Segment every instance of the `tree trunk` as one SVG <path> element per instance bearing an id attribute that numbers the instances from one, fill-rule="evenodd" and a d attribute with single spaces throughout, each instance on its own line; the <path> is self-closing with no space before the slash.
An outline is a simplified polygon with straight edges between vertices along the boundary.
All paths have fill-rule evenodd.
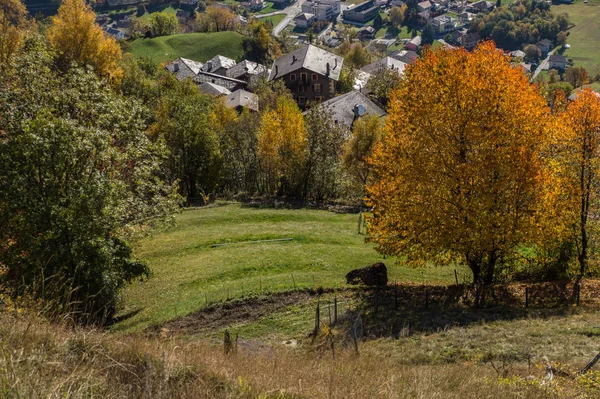
<path id="1" fill-rule="evenodd" d="M 498 258 L 495 249 L 488 254 L 488 256 L 485 274 L 483 283 L 486 285 L 492 284 L 493 282 L 494 275 L 496 264 Z"/>

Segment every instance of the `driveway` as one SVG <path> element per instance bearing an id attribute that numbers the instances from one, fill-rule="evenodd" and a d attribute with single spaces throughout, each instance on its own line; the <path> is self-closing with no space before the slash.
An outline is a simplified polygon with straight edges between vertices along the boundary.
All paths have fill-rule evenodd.
<path id="1" fill-rule="evenodd" d="M 307 0 L 299 0 L 282 10 L 287 16 L 278 24 L 274 27 L 273 32 L 274 36 L 278 36 L 299 13 L 301 13 L 301 5 Z"/>

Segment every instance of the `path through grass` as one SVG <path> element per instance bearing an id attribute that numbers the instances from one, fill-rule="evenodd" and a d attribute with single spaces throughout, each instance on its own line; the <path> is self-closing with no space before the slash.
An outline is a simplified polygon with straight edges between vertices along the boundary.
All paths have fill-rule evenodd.
<path id="1" fill-rule="evenodd" d="M 345 285 L 344 275 L 350 270 L 381 261 L 386 263 L 390 280 L 407 281 L 424 281 L 443 284 L 454 282 L 454 269 L 433 267 L 422 269 L 408 268 L 389 258 L 385 260 L 357 232 L 357 215 L 315 210 L 284 210 L 244 208 L 239 203 L 184 211 L 177 219 L 178 226 L 142 240 L 135 245 L 135 255 L 149 262 L 154 276 L 145 282 L 135 283 L 126 290 L 123 314 L 139 312 L 117 325 L 117 329 L 132 329 L 162 322 L 203 308 L 206 301 L 212 302 L 259 293 L 290 290 L 294 288 L 340 287 Z M 267 240 L 293 237 L 291 241 L 249 243 L 248 241 Z M 232 244 L 213 248 L 212 244 Z M 463 268 L 460 273 L 467 274 Z"/>

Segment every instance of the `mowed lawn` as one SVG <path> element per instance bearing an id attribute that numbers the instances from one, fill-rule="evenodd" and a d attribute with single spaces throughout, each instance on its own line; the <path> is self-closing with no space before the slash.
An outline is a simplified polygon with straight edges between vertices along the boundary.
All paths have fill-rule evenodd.
<path id="1" fill-rule="evenodd" d="M 242 55 L 242 35 L 236 32 L 228 31 L 224 32 L 204 33 L 196 33 L 182 34 L 145 39 L 140 39 L 134 40 L 131 44 L 131 53 L 138 57 L 147 56 L 156 63 L 160 63 L 182 57 L 204 62 L 217 55 L 222 55 L 234 59 L 239 59 Z"/>
<path id="2" fill-rule="evenodd" d="M 357 232 L 358 215 L 316 210 L 285 210 L 246 208 L 237 203 L 183 211 L 177 218 L 177 226 L 143 239 L 134 244 L 136 256 L 147 261 L 154 274 L 149 280 L 134 283 L 125 290 L 122 315 L 136 313 L 117 324 L 116 329 L 131 330 L 162 322 L 203 308 L 207 300 L 212 302 L 262 293 L 291 290 L 295 288 L 340 287 L 345 285 L 344 275 L 352 269 L 383 261 L 387 266 L 390 280 L 447 284 L 454 281 L 454 269 L 449 267 L 411 268 L 401 265 L 394 259 L 384 259 Z M 290 241 L 250 242 L 251 241 L 285 239 L 294 239 Z M 460 278 L 466 277 L 466 270 L 459 268 Z M 210 247 L 224 242 L 231 245 Z"/>
<path id="3" fill-rule="evenodd" d="M 588 72 L 591 77 L 600 71 L 600 0 L 589 0 L 588 4 L 584 4 L 582 0 L 575 0 L 574 4 L 570 4 L 552 5 L 552 11 L 557 14 L 568 13 L 570 22 L 576 25 L 569 30 L 569 34 L 567 42 L 571 47 L 563 53 L 567 58 L 572 58 L 575 66 L 583 66 Z"/>

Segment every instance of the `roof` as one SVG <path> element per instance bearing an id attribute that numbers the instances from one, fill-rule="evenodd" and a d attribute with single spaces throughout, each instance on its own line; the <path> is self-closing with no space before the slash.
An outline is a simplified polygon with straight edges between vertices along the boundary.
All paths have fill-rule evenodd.
<path id="1" fill-rule="evenodd" d="M 283 55 L 274 61 L 269 78 L 271 80 L 303 68 L 308 70 L 331 78 L 335 80 L 339 80 L 340 72 L 342 68 L 343 58 L 327 51 L 311 45 L 306 45 L 293 52 Z"/>
<path id="2" fill-rule="evenodd" d="M 332 119 L 337 122 L 345 125 L 351 127 L 355 119 L 355 106 L 361 106 L 361 113 L 375 115 L 381 117 L 386 115 L 386 112 L 363 94 L 358 91 L 352 91 L 333 98 L 322 103 L 321 106 L 329 110 L 332 114 Z"/>
<path id="3" fill-rule="evenodd" d="M 371 74 L 375 73 L 380 70 L 384 69 L 393 70 L 397 71 L 399 75 L 402 75 L 405 68 L 407 64 L 391 57 L 387 56 L 379 60 L 360 69 L 361 71 L 366 72 Z"/>
<path id="4" fill-rule="evenodd" d="M 234 108 L 241 107 L 247 107 L 255 111 L 258 111 L 258 96 L 242 89 L 238 89 L 232 93 L 227 96 L 226 101 L 226 106 Z"/>
<path id="5" fill-rule="evenodd" d="M 202 71 L 207 72 L 213 72 L 221 68 L 228 69 L 236 65 L 236 61 L 227 57 L 222 56 L 218 55 L 211 59 L 206 62 L 202 68 Z"/>
<path id="6" fill-rule="evenodd" d="M 515 50 L 510 53 L 511 56 L 517 58 L 525 58 L 526 56 L 526 55 L 523 51 L 519 50 Z"/>
<path id="7" fill-rule="evenodd" d="M 207 82 L 200 84 L 199 87 L 200 91 L 201 91 L 205 94 L 216 96 L 223 95 L 227 95 L 231 94 L 231 91 L 224 87 L 213 83 Z"/>
<path id="8" fill-rule="evenodd" d="M 254 75 L 258 75 L 267 72 L 267 68 L 263 65 L 258 63 L 246 60 L 244 60 L 227 70 L 227 76 L 233 78 L 237 79 L 245 74 Z"/>
<path id="9" fill-rule="evenodd" d="M 407 50 L 396 50 L 390 54 L 390 57 L 394 58 L 400 61 L 407 63 L 407 64 L 414 63 L 419 57 L 417 53 L 413 51 Z"/>
<path id="10" fill-rule="evenodd" d="M 196 61 L 180 57 L 166 65 L 165 67 L 169 72 L 178 74 L 175 76 L 179 80 L 195 76 L 201 69 L 203 65 L 201 62 Z"/>
<path id="11" fill-rule="evenodd" d="M 422 36 L 415 36 L 415 37 L 411 39 L 408 43 L 409 43 L 413 44 L 417 46 L 421 45 L 422 38 L 420 37 Z"/>
<path id="12" fill-rule="evenodd" d="M 432 4 L 428 1 L 418 2 L 418 7 L 425 9 L 432 7 Z"/>
<path id="13" fill-rule="evenodd" d="M 308 21 L 314 18 L 314 14 L 308 13 L 302 13 L 293 19 L 296 20 L 303 20 Z"/>
<path id="14" fill-rule="evenodd" d="M 118 35 L 124 33 L 120 30 L 115 28 L 109 27 L 110 28 L 106 29 L 106 32 L 111 35 Z"/>
<path id="15" fill-rule="evenodd" d="M 360 29 L 359 28 L 359 33 L 364 32 L 368 32 L 366 33 L 372 34 L 376 32 L 376 30 L 371 26 L 365 26 Z"/>
<path id="16" fill-rule="evenodd" d="M 551 46 L 553 42 L 548 39 L 543 39 L 536 43 L 538 45 L 544 45 Z"/>
<path id="17" fill-rule="evenodd" d="M 554 54 L 550 56 L 549 59 L 550 62 L 562 62 L 566 60 L 566 57 L 562 55 L 556 54 Z"/>

